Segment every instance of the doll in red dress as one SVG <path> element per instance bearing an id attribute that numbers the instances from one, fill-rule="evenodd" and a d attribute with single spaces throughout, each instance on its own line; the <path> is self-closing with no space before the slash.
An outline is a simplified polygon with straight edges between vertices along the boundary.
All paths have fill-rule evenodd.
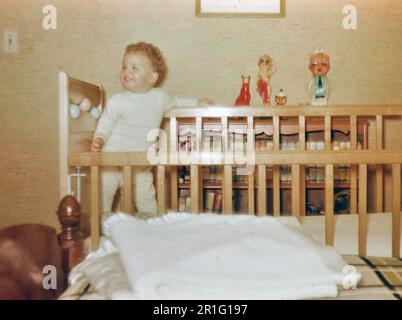
<path id="1" fill-rule="evenodd" d="M 259 94 L 262 98 L 264 106 L 270 106 L 270 98 L 272 90 L 271 91 L 270 81 L 273 74 L 276 70 L 274 63 L 274 61 L 267 53 L 259 58 L 258 64 L 259 70 L 257 81 L 257 90 Z"/>

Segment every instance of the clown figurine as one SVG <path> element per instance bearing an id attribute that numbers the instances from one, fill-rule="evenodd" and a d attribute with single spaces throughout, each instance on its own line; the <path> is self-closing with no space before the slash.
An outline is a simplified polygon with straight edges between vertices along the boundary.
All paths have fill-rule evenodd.
<path id="1" fill-rule="evenodd" d="M 284 93 L 283 89 L 280 89 L 278 93 L 276 94 L 275 98 L 275 102 L 277 106 L 282 106 L 286 105 L 287 101 L 287 97 L 285 91 Z"/>
<path id="2" fill-rule="evenodd" d="M 259 68 L 257 83 L 257 90 L 259 94 L 262 98 L 263 106 L 270 106 L 270 98 L 271 92 L 270 81 L 273 74 L 276 70 L 273 59 L 267 53 L 259 58 L 258 64 Z"/>
<path id="3" fill-rule="evenodd" d="M 310 84 L 310 90 L 312 93 L 312 105 L 327 105 L 330 91 L 330 87 L 329 82 L 327 75 L 330 69 L 330 60 L 329 55 L 319 50 L 315 52 L 317 53 L 311 55 L 310 58 L 309 68 L 313 75 L 313 78 Z"/>

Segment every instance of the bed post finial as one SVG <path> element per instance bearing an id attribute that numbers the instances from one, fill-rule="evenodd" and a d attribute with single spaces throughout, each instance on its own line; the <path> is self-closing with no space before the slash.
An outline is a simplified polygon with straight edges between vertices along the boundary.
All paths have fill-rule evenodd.
<path id="1" fill-rule="evenodd" d="M 82 237 L 79 229 L 81 213 L 79 204 L 73 196 L 69 195 L 62 199 L 59 205 L 57 213 L 62 231 L 58 236 L 58 238 L 62 253 L 62 267 L 67 280 L 68 274 L 74 266 L 78 264 L 82 259 L 83 252 L 82 247 Z"/>

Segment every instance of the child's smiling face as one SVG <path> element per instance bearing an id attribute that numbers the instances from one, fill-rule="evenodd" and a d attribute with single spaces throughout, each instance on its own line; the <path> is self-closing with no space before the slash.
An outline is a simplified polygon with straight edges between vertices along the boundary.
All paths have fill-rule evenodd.
<path id="1" fill-rule="evenodd" d="M 125 89 L 131 92 L 136 93 L 143 93 L 148 91 L 154 87 L 158 79 L 158 73 L 154 70 L 151 62 L 148 57 L 144 54 L 140 52 L 129 52 L 124 55 L 123 59 L 122 68 L 120 75 L 120 79 Z"/>

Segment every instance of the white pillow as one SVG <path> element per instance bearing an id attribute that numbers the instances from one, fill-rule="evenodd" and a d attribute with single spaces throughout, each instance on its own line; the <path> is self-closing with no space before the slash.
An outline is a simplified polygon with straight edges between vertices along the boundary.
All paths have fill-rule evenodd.
<path id="1" fill-rule="evenodd" d="M 134 299 L 131 287 L 127 277 L 126 272 L 116 248 L 108 238 L 102 236 L 100 246 L 98 250 L 89 254 L 85 259 L 72 270 L 69 276 L 70 285 L 73 285 L 82 279 L 87 278 L 89 282 L 95 290 L 98 293 L 112 299 Z"/>

